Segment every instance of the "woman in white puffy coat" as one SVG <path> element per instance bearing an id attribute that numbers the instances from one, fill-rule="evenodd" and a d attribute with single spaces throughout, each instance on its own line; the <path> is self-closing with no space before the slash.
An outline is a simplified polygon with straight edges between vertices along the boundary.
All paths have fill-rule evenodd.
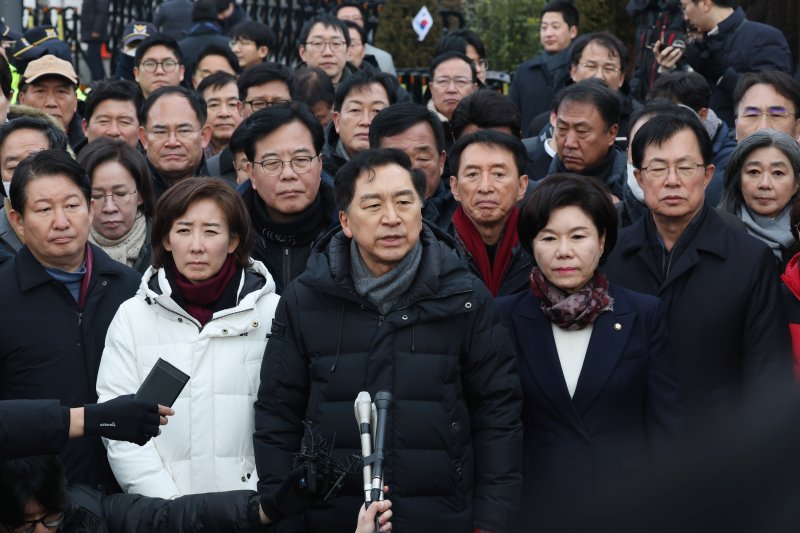
<path id="1" fill-rule="evenodd" d="M 230 186 L 218 179 L 190 178 L 175 185 L 164 194 L 157 205 L 153 223 L 154 265 L 145 272 L 138 293 L 120 307 L 109 328 L 97 380 L 98 401 L 136 392 L 159 357 L 191 376 L 174 405 L 175 413 L 159 437 L 142 446 L 124 442 L 106 441 L 109 463 L 123 491 L 170 499 L 185 494 L 256 488 L 257 481 L 252 440 L 254 422 L 253 405 L 257 395 L 261 363 L 278 298 L 273 279 L 262 263 L 249 259 L 251 234 L 249 218 L 241 199 Z"/>

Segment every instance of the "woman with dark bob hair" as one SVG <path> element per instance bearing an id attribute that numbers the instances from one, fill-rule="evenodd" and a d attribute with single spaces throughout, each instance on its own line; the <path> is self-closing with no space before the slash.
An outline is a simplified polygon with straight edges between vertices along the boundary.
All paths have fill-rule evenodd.
<path id="1" fill-rule="evenodd" d="M 799 249 L 796 236 L 792 234 L 790 223 L 790 212 L 795 204 L 800 188 L 800 146 L 795 139 L 783 132 L 766 128 L 753 133 L 740 142 L 732 155 L 726 168 L 720 208 L 742 220 L 748 233 L 766 243 L 772 250 L 782 268 Z"/>
<path id="2" fill-rule="evenodd" d="M 142 273 L 150 266 L 152 255 L 150 236 L 151 230 L 151 219 L 155 202 L 152 190 L 151 176 L 144 156 L 124 141 L 101 138 L 87 145 L 78 158 L 78 162 L 85 170 L 91 181 L 91 195 L 94 205 L 94 213 L 89 240 L 99 246 L 113 259 Z"/>
<path id="3" fill-rule="evenodd" d="M 535 263 L 530 275 L 531 290 L 498 300 L 518 355 L 520 380 L 523 393 L 523 516 L 534 517 L 537 529 L 558 530 L 570 508 L 594 496 L 603 484 L 649 466 L 673 445 L 682 419 L 677 380 L 670 351 L 662 306 L 657 297 L 636 293 L 608 283 L 606 276 L 597 269 L 615 245 L 617 234 L 617 216 L 608 191 L 599 181 L 574 174 L 555 174 L 541 181 L 521 210 L 518 223 L 519 242 L 530 251 Z"/>
<path id="4" fill-rule="evenodd" d="M 250 258 L 251 231 L 249 218 L 241 197 L 227 184 L 218 178 L 189 178 L 174 185 L 161 197 L 155 209 L 152 236 L 154 247 L 153 265 L 144 273 L 138 293 L 120 307 L 109 328 L 97 380 L 97 395 L 102 399 L 136 392 L 155 363 L 161 358 L 191 377 L 173 407 L 176 413 L 158 439 L 140 447 L 106 441 L 109 462 L 123 491 L 169 499 L 186 494 L 256 488 L 257 478 L 253 451 L 254 409 L 264 351 L 278 299 L 273 279 L 263 264 Z"/>

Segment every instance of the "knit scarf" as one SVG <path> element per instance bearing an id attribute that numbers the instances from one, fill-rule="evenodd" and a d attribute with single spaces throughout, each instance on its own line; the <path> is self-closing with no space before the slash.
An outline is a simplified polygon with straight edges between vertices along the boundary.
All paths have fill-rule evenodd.
<path id="1" fill-rule="evenodd" d="M 766 243 L 771 249 L 774 255 L 780 260 L 782 260 L 782 251 L 791 247 L 794 243 L 794 238 L 791 233 L 790 214 L 793 202 L 789 202 L 775 219 L 760 215 L 753 212 L 744 204 L 737 210 L 737 214 L 746 226 L 748 233 Z"/>
<path id="2" fill-rule="evenodd" d="M 351 240 L 350 249 L 351 260 L 350 265 L 351 274 L 354 284 L 356 293 L 377 308 L 381 315 L 385 315 L 390 311 L 402 294 L 409 289 L 417 273 L 422 257 L 422 245 L 419 241 L 406 256 L 389 271 L 379 277 L 375 277 L 365 263 L 355 240 Z"/>
<path id="3" fill-rule="evenodd" d="M 566 293 L 551 283 L 538 267 L 533 267 L 530 276 L 531 289 L 534 295 L 541 300 L 540 307 L 545 316 L 559 328 L 572 331 L 580 330 L 593 323 L 599 314 L 608 310 L 613 310 L 613 299 L 608 293 L 608 281 L 605 275 L 598 271 L 584 286 L 574 293 Z"/>
<path id="4" fill-rule="evenodd" d="M 519 212 L 518 207 L 513 209 L 506 222 L 494 259 L 494 265 L 490 261 L 486 247 L 478 231 L 459 205 L 453 214 L 453 222 L 458 236 L 478 268 L 481 278 L 493 296 L 497 296 L 506 271 L 511 262 L 513 249 L 518 244 L 517 223 Z"/>
<path id="5" fill-rule="evenodd" d="M 253 203 L 253 212 L 254 228 L 265 240 L 276 242 L 282 245 L 292 247 L 309 243 L 317 236 L 324 221 L 325 215 L 322 205 L 321 195 L 317 194 L 313 202 L 303 211 L 293 216 L 293 220 L 289 222 L 278 222 L 271 219 L 262 200 L 256 194 Z"/>
<path id="6" fill-rule="evenodd" d="M 194 283 L 179 272 L 173 263 L 172 269 L 175 285 L 181 296 L 183 301 L 182 307 L 203 326 L 211 319 L 214 311 L 214 305 L 221 297 L 237 270 L 233 256 L 229 254 L 218 273 L 206 280 Z"/>
<path id="7" fill-rule="evenodd" d="M 142 211 L 138 211 L 132 227 L 127 234 L 119 239 L 108 239 L 96 231 L 94 227 L 91 228 L 89 238 L 90 242 L 96 244 L 108 254 L 111 258 L 120 263 L 125 264 L 130 267 L 135 263 L 146 240 L 146 220 Z"/>

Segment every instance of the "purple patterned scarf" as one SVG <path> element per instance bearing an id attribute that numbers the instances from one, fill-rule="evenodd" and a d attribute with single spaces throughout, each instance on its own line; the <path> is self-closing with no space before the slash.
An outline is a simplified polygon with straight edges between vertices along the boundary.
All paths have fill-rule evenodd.
<path id="1" fill-rule="evenodd" d="M 568 294 L 548 281 L 542 272 L 538 267 L 533 267 L 530 276 L 531 289 L 534 295 L 541 300 L 540 307 L 546 317 L 560 328 L 573 331 L 582 329 L 594 322 L 598 315 L 607 310 L 613 310 L 613 299 L 608 293 L 608 281 L 606 276 L 599 271 L 580 289 L 574 293 Z"/>

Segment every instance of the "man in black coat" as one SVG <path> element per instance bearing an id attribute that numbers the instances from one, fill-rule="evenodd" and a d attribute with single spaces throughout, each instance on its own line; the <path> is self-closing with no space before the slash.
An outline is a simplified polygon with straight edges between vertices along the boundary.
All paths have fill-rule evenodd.
<path id="1" fill-rule="evenodd" d="M 556 0 L 545 5 L 541 11 L 540 38 L 543 50 L 540 54 L 520 65 L 512 81 L 509 96 L 522 113 L 523 137 L 535 136 L 539 131 L 530 131 L 530 125 L 533 118 L 550 108 L 554 96 L 569 80 L 571 61 L 571 45 L 578 33 L 579 13 L 571 1 Z"/>
<path id="2" fill-rule="evenodd" d="M 341 228 L 310 257 L 307 270 L 286 288 L 278 306 L 264 358 L 256 407 L 254 444 L 261 491 L 274 488 L 289 471 L 303 432 L 302 419 L 309 419 L 325 438 L 336 439 L 338 453 L 345 454 L 362 449 L 352 403 L 360 391 L 390 390 L 393 396 L 386 429 L 384 481 L 390 486 L 397 531 L 471 531 L 475 527 L 495 531 L 506 530 L 517 507 L 521 485 L 521 395 L 511 340 L 500 322 L 499 310 L 480 280 L 470 274 L 454 249 L 438 239 L 421 218 L 424 177 L 412 168 L 410 159 L 398 149 L 371 149 L 355 155 L 337 174 L 336 193 Z M 307 531 L 352 531 L 351 517 L 364 499 L 361 482 L 349 484 L 333 505 L 306 512 Z"/>
<path id="3" fill-rule="evenodd" d="M 766 70 L 779 70 L 788 74 L 792 73 L 791 53 L 784 35 L 777 29 L 768 25 L 748 20 L 742 8 L 736 6 L 736 0 L 681 0 L 683 15 L 688 25 L 701 34 L 684 49 L 673 46 L 662 47 L 657 43 L 653 50 L 661 67 L 668 70 L 687 65 L 704 76 L 713 89 L 710 106 L 730 127 L 734 126 L 733 92 L 740 77 L 743 73 Z"/>
<path id="4" fill-rule="evenodd" d="M 87 243 L 92 216 L 89 180 L 82 168 L 64 152 L 45 150 L 19 163 L 11 187 L 11 220 L 26 245 L 0 269 L 0 300 L 4 303 L 0 315 L 0 398 L 5 399 L 59 399 L 65 406 L 77 407 L 96 402 L 95 381 L 108 326 L 120 304 L 134 295 L 139 283 L 136 272 L 112 260 L 99 248 Z M 62 456 L 69 481 L 113 491 L 118 488 L 107 462 L 105 449 L 99 437 L 72 440 L 64 445 Z"/>
<path id="5" fill-rule="evenodd" d="M 790 385 L 792 378 L 792 359 L 787 317 L 783 305 L 774 258 L 770 250 L 757 239 L 729 227 L 704 200 L 704 191 L 713 176 L 712 142 L 699 120 L 692 115 L 657 115 L 643 125 L 634 138 L 632 152 L 636 178 L 642 189 L 649 211 L 634 224 L 622 230 L 604 269 L 611 281 L 633 290 L 659 296 L 666 306 L 669 331 L 677 368 L 687 420 L 696 423 L 708 416 L 739 413 L 770 389 Z"/>

